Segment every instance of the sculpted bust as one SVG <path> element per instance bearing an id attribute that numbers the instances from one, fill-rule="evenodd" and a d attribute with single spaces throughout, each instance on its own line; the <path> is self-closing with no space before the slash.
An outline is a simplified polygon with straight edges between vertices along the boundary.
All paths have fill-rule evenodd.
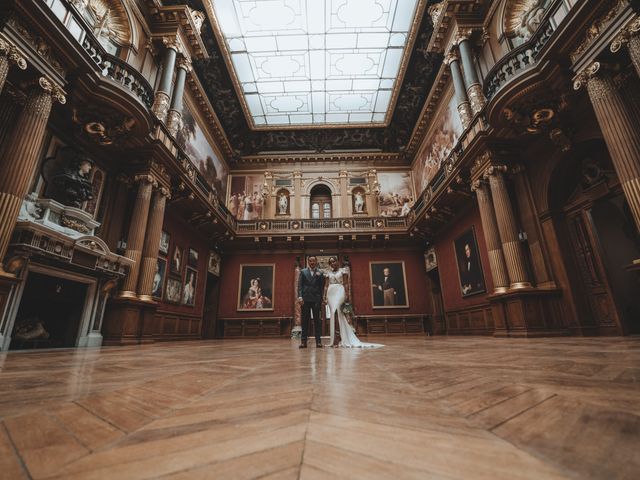
<path id="1" fill-rule="evenodd" d="M 81 208 L 83 203 L 93 198 L 93 188 L 89 179 L 89 175 L 93 166 L 92 162 L 88 158 L 78 155 L 62 172 L 53 176 L 53 182 L 56 187 L 53 199 L 65 205 Z"/>

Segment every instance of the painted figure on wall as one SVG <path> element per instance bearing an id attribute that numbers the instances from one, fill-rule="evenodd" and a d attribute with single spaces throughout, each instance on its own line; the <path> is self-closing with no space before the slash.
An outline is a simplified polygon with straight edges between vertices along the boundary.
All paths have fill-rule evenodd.
<path id="1" fill-rule="evenodd" d="M 414 176 L 415 180 L 416 192 L 420 195 L 437 173 L 442 163 L 449 155 L 459 138 L 463 130 L 463 127 L 459 117 L 455 98 L 452 98 L 443 110 L 443 114 L 435 117 L 439 119 L 439 123 L 434 125 L 424 142 L 425 148 L 420 152 L 415 165 Z"/>
<path id="2" fill-rule="evenodd" d="M 413 204 L 413 192 L 410 172 L 378 172 L 378 181 L 380 185 L 380 193 L 378 199 L 380 216 L 393 217 L 407 216 Z"/>
<path id="3" fill-rule="evenodd" d="M 261 193 L 262 183 L 262 176 L 252 175 L 233 175 L 231 181 L 230 192 L 230 196 L 227 204 L 231 213 L 236 219 L 247 221 L 261 219 L 263 215 L 264 198 Z"/>
<path id="4" fill-rule="evenodd" d="M 474 228 L 472 227 L 454 241 L 454 245 L 458 267 L 461 292 L 463 297 L 480 293 L 485 292 L 485 283 L 479 255 L 478 245 L 476 240 Z"/>
<path id="5" fill-rule="evenodd" d="M 370 262 L 370 274 L 372 293 L 372 304 L 373 308 L 397 308 L 408 307 L 406 278 L 403 261 L 390 261 L 388 262 Z"/>
<path id="6" fill-rule="evenodd" d="M 228 170 L 226 166 L 216 153 L 201 127 L 185 102 L 183 106 L 181 121 L 176 137 L 178 143 L 215 192 L 219 199 L 224 199 L 226 195 L 226 181 Z"/>
<path id="7" fill-rule="evenodd" d="M 273 310 L 274 306 L 273 296 L 275 265 L 260 264 L 262 265 L 241 265 L 238 292 L 238 310 L 243 311 L 266 310 Z"/>
<path id="8" fill-rule="evenodd" d="M 252 278 L 250 281 L 250 286 L 248 290 L 245 294 L 243 298 L 243 304 L 245 309 L 263 309 L 271 307 L 271 302 L 270 298 L 264 295 L 260 283 L 260 278 Z"/>

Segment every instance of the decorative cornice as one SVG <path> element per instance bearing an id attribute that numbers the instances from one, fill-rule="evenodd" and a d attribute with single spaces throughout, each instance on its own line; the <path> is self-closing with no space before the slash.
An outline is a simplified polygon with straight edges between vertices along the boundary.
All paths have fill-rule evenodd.
<path id="1" fill-rule="evenodd" d="M 610 46 L 611 52 L 615 53 L 619 51 L 623 46 L 627 44 L 631 37 L 638 35 L 640 35 L 640 17 L 636 17 L 636 18 L 627 24 L 614 39 Z"/>
<path id="2" fill-rule="evenodd" d="M 613 6 L 602 15 L 595 20 L 587 29 L 582 41 L 578 45 L 570 55 L 571 61 L 575 64 L 580 57 L 602 34 L 617 15 L 623 11 L 623 9 L 629 5 L 627 0 L 615 0 Z"/>
<path id="3" fill-rule="evenodd" d="M 15 45 L 1 38 L 0 39 L 0 56 L 6 56 L 10 62 L 16 64 L 20 70 L 25 70 L 27 67 L 27 63 L 25 58 L 18 49 Z"/>

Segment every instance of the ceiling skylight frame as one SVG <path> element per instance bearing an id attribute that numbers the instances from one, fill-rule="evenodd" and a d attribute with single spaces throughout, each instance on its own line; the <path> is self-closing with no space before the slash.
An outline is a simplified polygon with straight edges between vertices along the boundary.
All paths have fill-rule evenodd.
<path id="1" fill-rule="evenodd" d="M 396 77 L 390 86 L 388 80 L 383 87 L 367 92 L 369 102 L 376 102 L 379 94 L 386 95 L 385 101 L 389 105 L 384 113 L 372 111 L 352 112 L 348 115 L 333 112 L 325 113 L 333 123 L 326 123 L 327 116 L 324 123 L 306 123 L 307 120 L 318 121 L 312 113 L 300 111 L 300 123 L 272 123 L 279 118 L 274 115 L 271 124 L 266 120 L 261 124 L 256 121 L 251 109 L 255 110 L 255 105 L 249 105 L 257 100 L 257 95 L 244 96 L 248 82 L 241 82 L 233 62 L 238 63 L 236 58 L 232 59 L 232 52 L 237 52 L 227 41 L 222 31 L 212 3 L 221 0 L 205 0 L 204 4 L 218 42 L 233 84 L 250 128 L 256 131 L 306 129 L 387 127 L 390 123 L 398 96 L 416 38 L 417 32 L 426 8 L 427 0 L 414 0 L 414 10 L 402 49 L 398 49 L 401 53 Z M 300 97 L 301 107 L 309 108 L 309 103 L 313 101 L 312 92 L 298 91 L 295 95 Z M 329 3 L 341 3 L 343 0 L 294 0 L 294 3 L 304 4 L 308 2 Z M 340 79 L 349 82 L 363 82 L 377 78 L 372 75 L 348 79 Z M 317 85 L 317 81 L 309 78 L 301 78 L 300 82 L 309 82 L 308 90 L 313 90 Z M 352 86 L 344 82 L 341 89 L 334 91 L 352 94 Z M 262 84 L 265 89 L 273 88 L 275 93 L 281 91 L 282 86 Z M 393 4 L 402 4 L 407 0 L 382 0 Z M 376 48 L 360 48 L 367 53 L 375 53 Z M 310 50 L 299 50 L 301 55 L 309 54 Z M 260 100 L 263 109 L 270 107 Z M 245 2 L 248 0 L 228 0 L 232 2 Z M 268 2 L 268 0 L 258 0 L 251 3 Z M 328 78 L 326 84 L 336 79 Z M 260 52 L 251 52 L 259 57 Z M 357 90 L 358 95 L 366 91 Z M 258 89 L 249 85 L 249 89 Z M 393 46 L 386 49 L 393 50 Z M 244 39 L 251 37 L 245 35 Z M 332 65 L 331 60 L 327 64 Z"/>

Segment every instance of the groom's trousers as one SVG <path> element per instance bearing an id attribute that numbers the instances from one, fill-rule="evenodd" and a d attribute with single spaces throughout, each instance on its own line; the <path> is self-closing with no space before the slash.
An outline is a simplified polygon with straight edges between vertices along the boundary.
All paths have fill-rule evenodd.
<path id="1" fill-rule="evenodd" d="M 306 342 L 308 337 L 309 323 L 311 314 L 313 311 L 314 330 L 315 338 L 317 344 L 321 342 L 321 325 L 320 310 L 321 302 L 311 302 L 305 300 L 302 306 L 301 316 L 302 330 L 301 337 L 302 341 Z"/>

